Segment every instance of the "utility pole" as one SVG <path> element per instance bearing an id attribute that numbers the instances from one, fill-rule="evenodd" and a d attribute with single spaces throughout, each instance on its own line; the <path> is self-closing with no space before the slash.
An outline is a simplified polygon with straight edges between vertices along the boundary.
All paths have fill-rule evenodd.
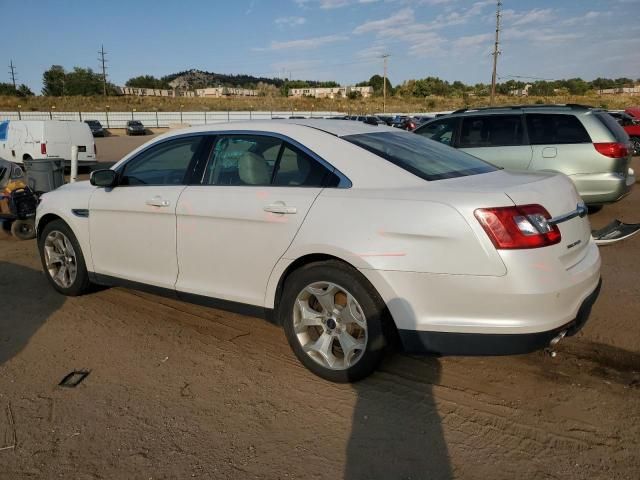
<path id="1" fill-rule="evenodd" d="M 14 90 L 17 90 L 16 85 L 15 71 L 15 67 L 12 62 L 12 60 L 10 60 L 10 69 L 9 73 L 11 77 Z"/>
<path id="2" fill-rule="evenodd" d="M 383 60 L 383 93 L 383 113 L 386 113 L 386 94 L 387 72 L 387 60 L 390 55 L 391 54 L 384 54 L 380 56 Z"/>
<path id="3" fill-rule="evenodd" d="M 497 73 L 497 63 L 498 55 L 502 54 L 499 48 L 499 35 L 501 23 L 501 13 L 502 1 L 498 0 L 497 2 L 496 15 L 496 22 L 495 39 L 493 57 L 493 64 L 492 79 L 490 101 L 490 105 L 493 105 L 494 101 L 496 85 Z"/>
<path id="4" fill-rule="evenodd" d="M 102 68 L 103 84 L 103 95 L 106 96 L 108 95 L 107 90 L 106 64 L 106 52 L 104 51 L 104 47 L 105 46 L 101 45 L 101 50 L 98 52 L 100 56 L 98 59 L 101 63 Z"/>

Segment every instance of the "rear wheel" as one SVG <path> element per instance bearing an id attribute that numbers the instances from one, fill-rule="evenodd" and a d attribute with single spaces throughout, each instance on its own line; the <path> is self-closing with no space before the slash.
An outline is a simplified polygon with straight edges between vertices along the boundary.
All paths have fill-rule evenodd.
<path id="1" fill-rule="evenodd" d="M 36 234 L 34 220 L 15 220 L 11 226 L 11 232 L 13 236 L 21 240 L 29 240 L 35 238 Z"/>
<path id="2" fill-rule="evenodd" d="M 632 144 L 633 151 L 633 155 L 637 155 L 636 156 L 640 155 L 640 137 L 634 136 L 629 138 Z"/>
<path id="3" fill-rule="evenodd" d="M 77 296 L 86 292 L 90 285 L 89 278 L 83 254 L 75 236 L 67 224 L 60 220 L 55 220 L 45 226 L 39 239 L 39 250 L 44 271 L 49 281 L 58 292 L 68 296 Z"/>
<path id="4" fill-rule="evenodd" d="M 386 343 L 383 331 L 386 309 L 384 303 L 369 282 L 356 270 L 338 261 L 330 261 L 306 265 L 295 271 L 287 278 L 278 311 L 289 343 L 301 363 L 318 376 L 333 382 L 353 382 L 368 376 L 375 370 L 383 356 Z"/>

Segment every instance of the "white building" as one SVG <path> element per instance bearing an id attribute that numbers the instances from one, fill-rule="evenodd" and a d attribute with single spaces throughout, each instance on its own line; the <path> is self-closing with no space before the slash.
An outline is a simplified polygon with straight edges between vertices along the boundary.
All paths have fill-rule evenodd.
<path id="1" fill-rule="evenodd" d="M 640 95 L 640 85 L 635 87 L 626 87 L 606 89 L 601 89 L 597 91 L 601 95 L 628 94 L 626 95 Z"/>
<path id="2" fill-rule="evenodd" d="M 210 97 L 219 98 L 229 96 L 251 97 L 258 96 L 258 91 L 251 89 L 228 87 L 209 87 L 211 88 L 197 89 L 196 88 L 195 95 L 199 97 Z"/>
<path id="3" fill-rule="evenodd" d="M 360 92 L 363 98 L 367 98 L 373 95 L 373 87 L 367 86 L 348 86 L 344 87 L 315 87 L 295 88 L 289 89 L 289 96 L 294 97 L 332 98 L 344 98 L 348 96 L 351 91 Z"/>
<path id="4" fill-rule="evenodd" d="M 166 97 L 193 97 L 195 92 L 173 89 L 154 89 L 146 88 L 128 87 L 117 87 L 118 92 L 122 95 L 135 96 L 143 96 Z"/>
<path id="5" fill-rule="evenodd" d="M 527 84 L 521 89 L 513 89 L 509 91 L 509 95 L 521 97 L 530 95 L 529 94 L 529 90 L 532 86 L 531 84 Z"/>

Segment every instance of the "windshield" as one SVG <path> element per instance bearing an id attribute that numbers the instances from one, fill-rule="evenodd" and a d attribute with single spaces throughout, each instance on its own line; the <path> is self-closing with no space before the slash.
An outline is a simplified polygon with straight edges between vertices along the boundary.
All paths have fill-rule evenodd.
<path id="1" fill-rule="evenodd" d="M 379 156 L 423 179 L 430 181 L 485 173 L 496 171 L 497 167 L 470 155 L 433 141 L 427 139 L 419 135 L 401 132 L 381 132 L 377 133 L 360 134 L 341 137 L 345 140 Z"/>
<path id="2" fill-rule="evenodd" d="M 132 126 L 142 126 L 141 122 L 139 121 L 129 121 L 129 125 Z"/>

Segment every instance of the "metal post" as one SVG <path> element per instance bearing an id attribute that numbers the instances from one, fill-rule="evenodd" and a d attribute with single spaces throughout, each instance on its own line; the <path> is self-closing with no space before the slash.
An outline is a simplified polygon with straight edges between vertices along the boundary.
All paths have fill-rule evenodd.
<path id="1" fill-rule="evenodd" d="M 230 113 L 228 110 L 227 113 L 228 121 L 230 121 Z"/>
<path id="2" fill-rule="evenodd" d="M 133 122 L 134 119 L 134 110 L 132 110 L 131 113 L 131 118 Z"/>
<path id="3" fill-rule="evenodd" d="M 79 121 L 82 122 L 82 112 L 80 111 L 78 112 L 79 116 Z"/>
<path id="4" fill-rule="evenodd" d="M 71 145 L 71 166 L 70 179 L 70 183 L 75 183 L 77 179 L 78 167 L 78 147 L 75 145 Z"/>
<path id="5" fill-rule="evenodd" d="M 207 122 L 207 113 L 208 112 L 204 111 L 204 123 L 206 126 Z"/>
<path id="6" fill-rule="evenodd" d="M 50 118 L 52 121 L 52 112 L 50 109 L 49 114 L 50 114 Z"/>
<path id="7" fill-rule="evenodd" d="M 158 116 L 158 112 L 156 109 L 155 113 L 156 121 L 156 127 L 159 128 L 159 121 Z"/>
<path id="8" fill-rule="evenodd" d="M 108 128 L 110 128 L 109 120 L 108 109 L 106 109 L 105 112 L 107 127 Z"/>
<path id="9" fill-rule="evenodd" d="M 501 52 L 499 50 L 499 38 L 501 15 L 501 10 L 502 2 L 499 0 L 497 1 L 496 18 L 496 24 L 495 39 L 493 55 L 493 65 L 492 78 L 490 98 L 490 105 L 493 105 L 495 96 L 497 75 L 497 59 Z"/>

